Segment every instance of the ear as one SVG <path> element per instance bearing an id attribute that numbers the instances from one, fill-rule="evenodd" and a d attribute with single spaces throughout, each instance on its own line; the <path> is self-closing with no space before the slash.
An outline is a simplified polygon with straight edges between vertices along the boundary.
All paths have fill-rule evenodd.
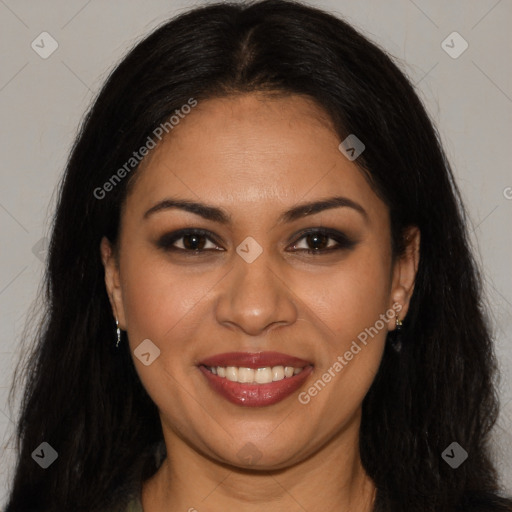
<path id="1" fill-rule="evenodd" d="M 120 329 L 126 330 L 126 325 L 120 280 L 119 267 L 116 255 L 109 240 L 105 237 L 103 237 L 100 244 L 101 257 L 105 271 L 105 281 L 107 293 L 108 294 L 114 317 L 118 320 Z"/>
<path id="2" fill-rule="evenodd" d="M 420 256 L 420 232 L 418 227 L 414 226 L 410 226 L 404 231 L 405 248 L 404 253 L 396 258 L 393 268 L 392 287 L 390 296 L 392 301 L 390 308 L 395 311 L 398 317 L 403 320 L 407 314 L 409 307 L 411 297 L 413 293 L 414 287 Z M 395 318 L 393 317 L 389 320 L 388 327 L 389 330 L 395 330 Z"/>

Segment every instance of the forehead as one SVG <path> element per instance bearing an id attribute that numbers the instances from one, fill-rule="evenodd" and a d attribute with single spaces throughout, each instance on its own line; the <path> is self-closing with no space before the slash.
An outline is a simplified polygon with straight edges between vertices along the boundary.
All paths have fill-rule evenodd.
<path id="1" fill-rule="evenodd" d="M 280 205 L 330 196 L 335 192 L 367 204 L 368 210 L 377 209 L 376 214 L 384 206 L 373 192 L 357 165 L 346 158 L 338 149 L 340 141 L 327 114 L 309 98 L 296 95 L 272 97 L 261 94 L 246 94 L 230 97 L 211 99 L 199 103 L 146 158 L 138 171 L 139 175 L 128 199 L 142 208 L 169 195 L 204 201 L 234 209 L 256 212 L 263 206 Z"/>

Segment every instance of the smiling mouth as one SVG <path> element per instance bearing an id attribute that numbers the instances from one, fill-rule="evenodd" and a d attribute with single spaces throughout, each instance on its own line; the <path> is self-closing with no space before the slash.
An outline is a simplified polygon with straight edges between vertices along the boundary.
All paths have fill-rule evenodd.
<path id="1" fill-rule="evenodd" d="M 314 367 L 312 363 L 289 355 L 273 352 L 249 353 L 237 352 L 215 355 L 201 362 L 198 367 L 205 377 L 210 388 L 222 397 L 234 404 L 249 407 L 260 407 L 272 405 L 283 400 L 299 389 L 312 373 Z"/>
<path id="2" fill-rule="evenodd" d="M 216 366 L 206 367 L 210 372 L 217 376 L 228 380 L 232 382 L 237 382 L 243 384 L 267 384 L 289 378 L 299 374 L 304 370 L 304 367 L 298 367 L 277 365 L 272 367 L 268 366 L 254 369 L 253 368 L 230 366 L 225 367 L 221 366 Z"/>

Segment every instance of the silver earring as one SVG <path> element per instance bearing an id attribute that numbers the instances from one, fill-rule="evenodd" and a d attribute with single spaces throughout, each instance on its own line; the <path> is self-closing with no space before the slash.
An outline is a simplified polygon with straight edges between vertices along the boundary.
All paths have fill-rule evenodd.
<path id="1" fill-rule="evenodd" d="M 116 347 L 117 349 L 121 340 L 121 331 L 119 327 L 119 323 L 116 317 L 116 328 L 117 338 Z"/>
<path id="2" fill-rule="evenodd" d="M 391 346 L 396 353 L 400 352 L 402 348 L 402 332 L 401 334 L 403 323 L 397 315 L 395 325 L 395 332 L 391 334 L 390 340 Z"/>

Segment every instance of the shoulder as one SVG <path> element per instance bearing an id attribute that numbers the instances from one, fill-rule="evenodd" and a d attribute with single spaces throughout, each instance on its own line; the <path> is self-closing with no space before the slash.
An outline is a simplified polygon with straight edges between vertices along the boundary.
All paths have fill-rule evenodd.
<path id="1" fill-rule="evenodd" d="M 134 498 L 130 500 L 126 508 L 121 512 L 143 512 L 142 504 L 141 503 L 139 497 L 134 497 Z"/>
<path id="2" fill-rule="evenodd" d="M 150 468 L 152 475 L 159 467 L 166 455 L 166 448 L 163 439 L 154 445 L 148 452 L 147 456 L 141 458 L 141 464 L 139 468 L 136 472 L 136 478 L 120 490 L 120 495 L 123 496 L 122 501 L 123 505 L 119 507 L 119 512 L 143 512 L 142 501 L 142 491 L 144 483 L 148 477 L 146 473 Z"/>

